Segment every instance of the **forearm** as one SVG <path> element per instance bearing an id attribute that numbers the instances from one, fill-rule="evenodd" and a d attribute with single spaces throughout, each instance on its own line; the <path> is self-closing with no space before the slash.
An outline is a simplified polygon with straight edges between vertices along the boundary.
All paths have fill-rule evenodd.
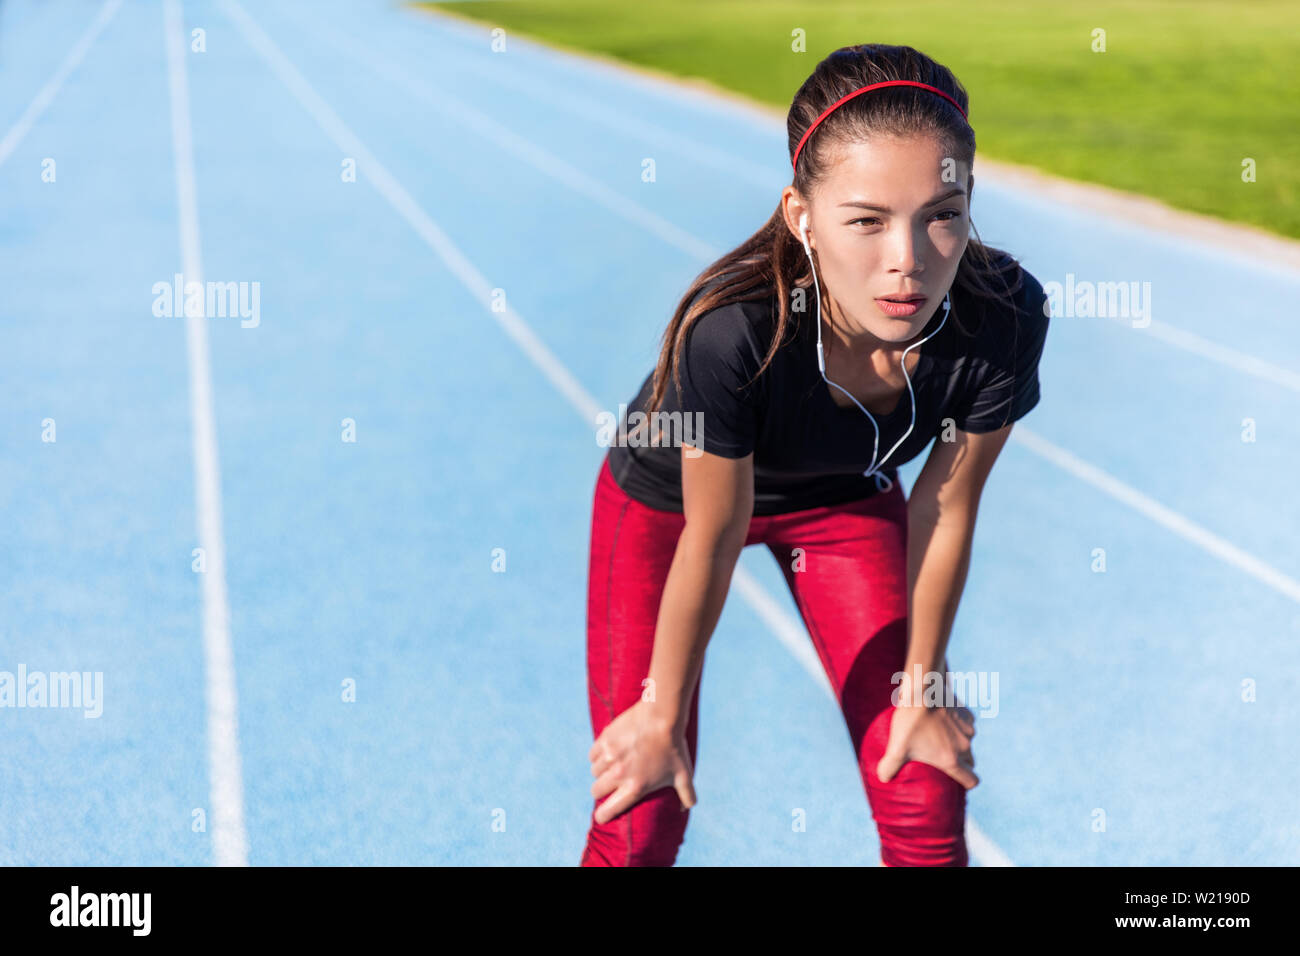
<path id="1" fill-rule="evenodd" d="M 910 681 L 932 672 L 944 672 L 947 645 L 968 572 L 975 516 L 940 521 L 926 516 L 909 516 L 908 547 L 909 624 L 905 669 Z"/>
<path id="2" fill-rule="evenodd" d="M 743 535 L 694 532 L 688 523 L 681 536 L 666 580 L 657 621 L 648 683 L 641 696 L 662 718 L 678 729 L 685 728 L 691 697 L 702 667 L 705 651 L 725 603 L 732 574 L 743 545 Z"/>

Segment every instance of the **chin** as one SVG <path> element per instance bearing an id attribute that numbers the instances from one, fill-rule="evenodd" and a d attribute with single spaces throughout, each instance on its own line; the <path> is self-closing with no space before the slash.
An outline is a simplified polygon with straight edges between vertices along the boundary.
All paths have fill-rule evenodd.
<path id="1" fill-rule="evenodd" d="M 935 314 L 938 306 L 928 307 L 913 316 L 903 317 L 895 317 L 884 314 L 872 302 L 872 310 L 877 313 L 872 324 L 874 328 L 868 329 L 878 338 L 896 344 L 902 344 L 917 336 Z"/>

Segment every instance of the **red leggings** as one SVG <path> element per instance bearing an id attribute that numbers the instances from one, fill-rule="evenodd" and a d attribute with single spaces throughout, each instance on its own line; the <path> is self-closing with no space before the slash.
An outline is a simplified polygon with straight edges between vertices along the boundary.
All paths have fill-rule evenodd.
<path id="1" fill-rule="evenodd" d="M 965 788 L 940 769 L 908 760 L 888 783 L 881 783 L 874 770 L 886 747 L 893 710 L 891 677 L 905 667 L 907 631 L 907 508 L 900 482 L 889 492 L 849 503 L 751 519 L 746 545 L 765 543 L 779 563 L 842 709 L 880 839 L 882 862 L 888 866 L 966 866 L 967 851 L 964 839 Z M 606 457 L 595 488 L 588 582 L 587 655 L 589 705 L 594 735 L 640 698 L 649 669 L 660 600 L 685 518 L 680 514 L 651 508 L 629 497 L 615 482 Z M 581 864 L 585 866 L 672 866 L 689 820 L 670 785 L 647 794 L 638 804 L 603 825 L 594 822 L 596 800 Z M 694 767 L 696 758 L 699 685 L 693 692 L 685 734 Z M 803 548 L 802 564 L 797 565 L 793 548 Z"/>

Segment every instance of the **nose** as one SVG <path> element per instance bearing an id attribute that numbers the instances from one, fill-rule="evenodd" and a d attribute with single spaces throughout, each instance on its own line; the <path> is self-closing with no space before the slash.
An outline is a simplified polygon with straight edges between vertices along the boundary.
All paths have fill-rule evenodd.
<path id="1" fill-rule="evenodd" d="M 922 251 L 926 242 L 928 242 L 927 234 L 923 231 L 918 235 L 913 225 L 899 225 L 891 239 L 893 246 L 891 251 L 892 271 L 906 276 L 923 270 Z"/>

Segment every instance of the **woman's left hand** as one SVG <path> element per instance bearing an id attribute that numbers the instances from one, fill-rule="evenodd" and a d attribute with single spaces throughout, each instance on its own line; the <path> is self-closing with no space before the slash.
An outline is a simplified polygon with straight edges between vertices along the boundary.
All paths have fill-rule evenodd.
<path id="1" fill-rule="evenodd" d="M 970 742 L 975 733 L 973 713 L 965 707 L 934 707 L 895 705 L 886 751 L 877 765 L 876 773 L 882 782 L 888 782 L 905 762 L 913 760 L 932 765 L 951 776 L 969 790 L 980 783 L 973 770 L 975 762 Z"/>

